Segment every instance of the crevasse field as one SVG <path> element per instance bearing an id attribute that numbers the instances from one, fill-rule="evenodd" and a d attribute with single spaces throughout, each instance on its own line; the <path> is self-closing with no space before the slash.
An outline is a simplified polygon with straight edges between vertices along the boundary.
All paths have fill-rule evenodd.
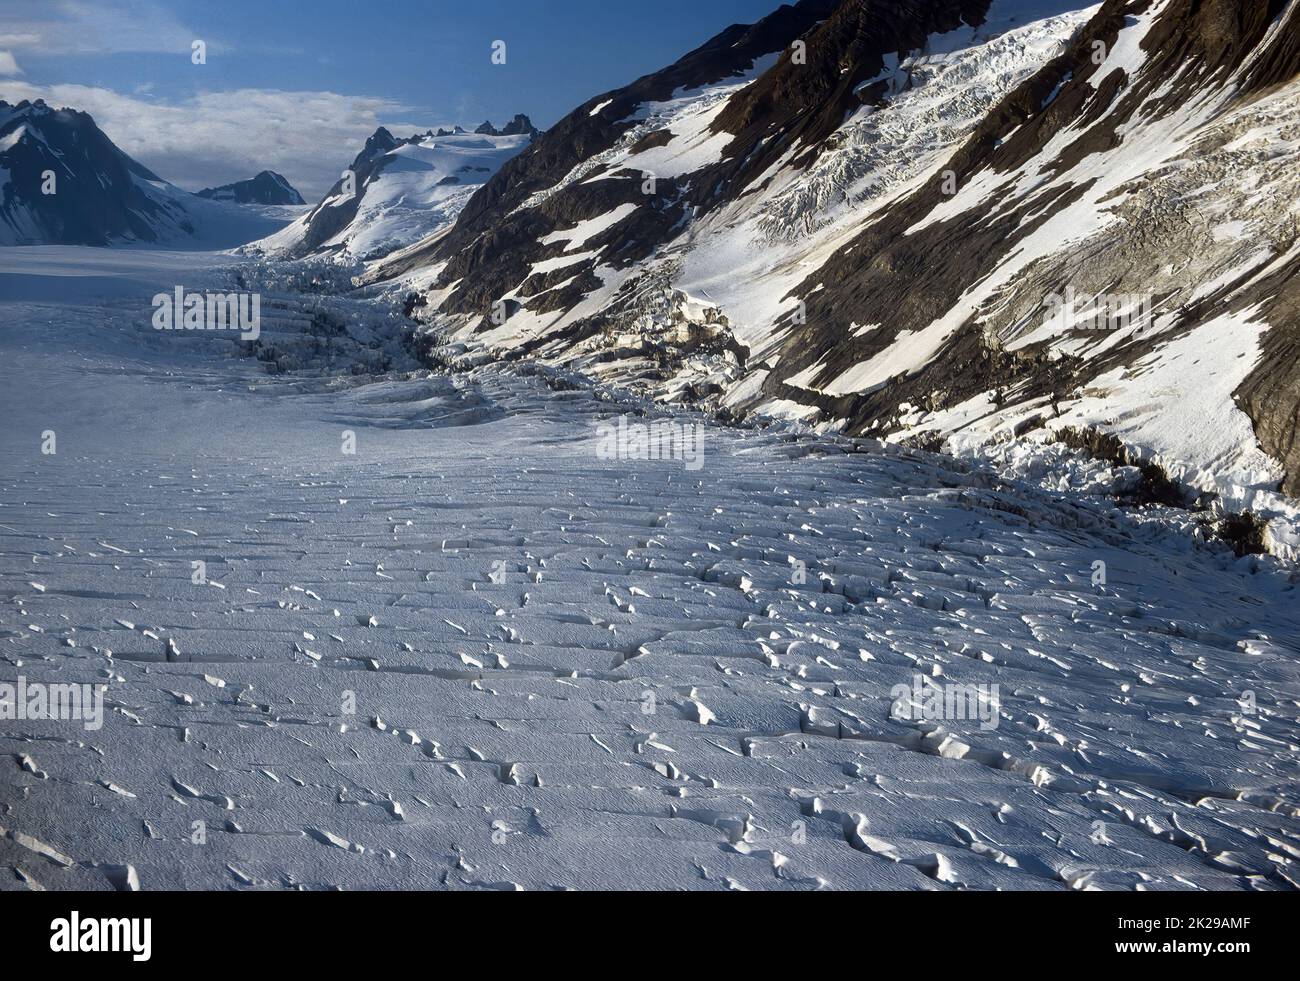
<path id="1" fill-rule="evenodd" d="M 46 248 L 9 250 L 0 282 L 0 681 L 104 685 L 104 724 L 0 719 L 0 886 L 6 888 L 903 889 L 1275 889 L 1296 886 L 1300 607 L 1293 575 L 1275 563 L 1193 543 L 1185 516 L 1124 513 L 1101 497 L 1011 480 L 942 457 L 773 429 L 728 429 L 703 422 L 703 464 L 602 458 L 596 426 L 651 409 L 542 375 L 483 368 L 462 376 L 432 375 L 405 359 L 383 313 L 347 317 L 322 340 L 308 313 L 322 299 L 264 290 L 262 344 L 333 353 L 333 370 L 272 375 L 225 338 L 149 328 L 152 293 L 228 282 L 232 256 Z M 932 693 L 978 695 L 982 715 L 938 721 L 925 708 Z"/>

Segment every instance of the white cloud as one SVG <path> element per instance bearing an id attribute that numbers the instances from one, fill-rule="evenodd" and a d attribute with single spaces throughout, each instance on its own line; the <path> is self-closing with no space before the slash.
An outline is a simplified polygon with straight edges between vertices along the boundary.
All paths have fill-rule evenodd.
<path id="1" fill-rule="evenodd" d="M 11 52 L 4 50 L 0 50 L 0 76 L 10 76 L 23 74 Z"/>
<path id="2" fill-rule="evenodd" d="M 165 179 L 190 191 L 248 178 L 267 168 L 282 173 L 312 204 L 330 188 L 376 128 L 383 124 L 399 137 L 447 124 L 439 121 L 410 122 L 411 109 L 386 99 L 315 91 L 303 92 L 251 89 L 201 94 L 181 102 L 167 103 L 93 87 L 68 84 L 41 86 L 13 80 L 0 81 L 0 97 L 9 101 L 44 99 L 50 106 L 75 108 L 90 113 L 98 124 L 121 149 Z"/>
<path id="3" fill-rule="evenodd" d="M 12 48 L 31 49 L 42 54 L 188 52 L 194 39 L 204 38 L 210 51 L 218 49 L 217 43 L 183 24 L 161 4 L 142 0 L 7 0 L 5 13 L 0 14 L 0 43 Z"/>

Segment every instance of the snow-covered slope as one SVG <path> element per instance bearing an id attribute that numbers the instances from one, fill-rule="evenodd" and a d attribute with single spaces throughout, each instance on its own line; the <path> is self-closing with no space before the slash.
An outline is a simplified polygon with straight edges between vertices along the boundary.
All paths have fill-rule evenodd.
<path id="1" fill-rule="evenodd" d="M 1139 456 L 1230 509 L 1251 508 L 1273 519 L 1273 546 L 1286 553 L 1299 546 L 1294 505 L 1279 494 L 1300 488 L 1295 278 L 1299 5 L 1293 0 L 1197 3 L 1174 0 L 1113 0 L 1091 7 L 1075 0 L 805 1 L 748 28 L 734 28 L 666 70 L 584 104 L 507 167 L 469 205 L 448 235 L 392 258 L 377 274 L 425 293 L 424 317 L 443 357 L 535 358 L 566 364 L 655 396 L 740 415 L 757 412 L 989 456 L 1007 441 L 1041 445 L 1069 431 L 1115 433 Z M 1075 297 L 1086 311 L 1098 295 L 1153 312 L 1142 327 L 1098 330 L 1048 317 L 1054 297 Z"/>
<path id="2" fill-rule="evenodd" d="M 251 247 L 270 255 L 298 258 L 310 255 L 330 255 L 364 261 L 383 257 L 449 227 L 473 194 L 497 172 L 503 163 L 529 144 L 532 137 L 530 122 L 525 131 L 504 133 L 467 133 L 458 127 L 398 140 L 382 127 L 371 137 L 343 177 L 317 206 L 284 230 Z"/>
<path id="3" fill-rule="evenodd" d="M 807 326 L 796 325 L 766 386 L 770 394 L 816 403 L 854 429 L 936 437 L 964 450 L 1017 437 L 1041 442 L 1073 429 L 1111 432 L 1191 488 L 1219 495 L 1219 504 L 1275 516 L 1275 545 L 1293 553 L 1298 544 L 1294 507 L 1275 492 L 1299 489 L 1294 366 L 1267 370 L 1269 398 L 1238 402 L 1238 392 L 1264 361 L 1264 338 L 1274 326 L 1285 332 L 1296 298 L 1300 99 L 1295 35 L 1300 31 L 1300 4 L 1201 5 L 1160 1 L 1106 4 L 1068 49 L 1011 94 L 948 162 L 957 193 L 945 194 L 937 179 L 900 200 L 794 291 L 807 302 Z M 1063 317 L 1053 297 L 1077 300 Z M 853 323 L 879 326 L 850 337 Z"/>
<path id="4" fill-rule="evenodd" d="M 0 245 L 50 244 L 117 245 L 150 243 L 189 249 L 230 248 L 266 235 L 284 226 L 285 219 L 262 211 L 199 198 L 168 183 L 126 155 L 99 129 L 88 114 L 65 108 L 56 110 L 39 100 L 12 105 L 0 100 Z"/>

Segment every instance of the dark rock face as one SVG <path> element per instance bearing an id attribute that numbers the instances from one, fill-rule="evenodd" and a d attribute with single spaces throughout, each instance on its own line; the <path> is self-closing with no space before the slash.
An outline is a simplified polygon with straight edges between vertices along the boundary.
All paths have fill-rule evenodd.
<path id="1" fill-rule="evenodd" d="M 194 231 L 186 212 L 162 194 L 150 194 L 147 182 L 163 185 L 161 179 L 123 153 L 98 127 L 88 114 L 65 108 L 56 110 L 41 102 L 0 103 L 0 170 L 7 172 L 8 180 L 0 188 L 0 242 L 11 244 L 67 244 L 103 246 L 122 241 L 156 242 L 164 230 Z"/>
<path id="2" fill-rule="evenodd" d="M 400 146 L 403 141 L 397 140 L 385 127 L 379 127 L 373 135 L 368 138 L 362 150 L 354 162 L 353 169 L 360 163 L 371 160 Z"/>
<path id="3" fill-rule="evenodd" d="M 478 135 L 501 136 L 526 135 L 533 137 L 540 135 L 541 131 L 534 127 L 527 115 L 518 114 L 501 129 L 497 129 L 490 121 L 486 121 L 473 132 Z"/>
<path id="4" fill-rule="evenodd" d="M 283 176 L 268 170 L 260 173 L 254 178 L 196 192 L 198 196 L 210 199 L 230 201 L 242 204 L 283 205 L 302 205 L 306 203 L 301 196 Z"/>
<path id="5" fill-rule="evenodd" d="M 837 5 L 831 15 L 806 37 L 806 64 L 786 54 L 776 66 L 729 103 L 713 124 L 714 131 L 736 134 L 736 140 L 723 157 L 741 155 L 743 174 L 760 174 L 790 146 L 801 140 L 809 148 L 793 162 L 797 167 L 816 155 L 818 146 L 841 125 L 847 113 L 869 100 L 854 94 L 860 84 L 881 74 L 886 54 L 923 48 L 931 34 L 981 24 L 989 8 L 989 0 L 848 0 Z M 743 176 L 736 169 L 720 171 L 718 176 L 734 180 Z M 763 143 L 758 156 L 745 159 Z"/>
<path id="6" fill-rule="evenodd" d="M 1293 262 L 1254 286 L 1250 297 L 1263 303 L 1266 319 L 1274 326 L 1263 336 L 1261 361 L 1236 393 L 1237 404 L 1252 418 L 1257 439 L 1266 453 L 1283 463 L 1287 475 L 1281 489 L 1288 495 L 1300 498 L 1300 263 Z"/>
<path id="7" fill-rule="evenodd" d="M 524 114 L 517 114 L 501 131 L 500 135 L 527 135 L 534 137 L 540 135 L 540 131 L 531 122 L 528 116 Z"/>

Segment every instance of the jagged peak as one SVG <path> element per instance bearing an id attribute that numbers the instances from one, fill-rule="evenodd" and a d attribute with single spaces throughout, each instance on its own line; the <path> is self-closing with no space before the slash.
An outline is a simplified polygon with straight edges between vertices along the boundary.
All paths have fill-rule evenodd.
<path id="1" fill-rule="evenodd" d="M 523 135 L 536 136 L 542 132 L 532 124 L 529 115 L 519 113 L 514 116 L 512 120 L 499 130 L 489 119 L 480 125 L 474 132 L 479 135 L 500 136 Z"/>

